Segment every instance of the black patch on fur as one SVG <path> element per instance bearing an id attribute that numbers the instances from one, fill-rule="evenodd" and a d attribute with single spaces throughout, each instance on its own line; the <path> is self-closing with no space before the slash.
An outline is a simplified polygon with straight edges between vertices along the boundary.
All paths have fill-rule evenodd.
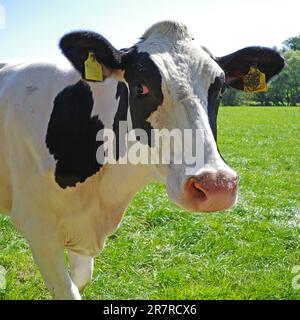
<path id="1" fill-rule="evenodd" d="M 124 150 L 120 150 L 120 145 L 125 146 L 126 138 L 125 136 L 121 137 L 119 137 L 119 124 L 122 120 L 123 122 L 127 121 L 128 112 L 129 104 L 129 95 L 127 86 L 122 82 L 119 82 L 117 87 L 116 98 L 116 99 L 120 99 L 118 109 L 114 120 L 113 129 L 116 137 L 115 146 L 115 153 L 114 155 L 116 160 L 117 160 L 125 155 L 126 151 L 124 148 Z M 118 139 L 120 138 L 124 140 L 122 142 Z"/>
<path id="2" fill-rule="evenodd" d="M 221 91 L 224 85 L 225 81 L 224 77 L 216 77 L 215 81 L 210 87 L 208 93 L 208 115 L 210 126 L 214 136 L 215 140 L 216 142 L 217 140 L 217 119 L 219 107 L 221 99 Z"/>
<path id="3" fill-rule="evenodd" d="M 142 53 L 138 53 L 136 51 L 131 53 L 127 58 L 125 76 L 125 78 L 129 85 L 130 94 L 129 101 L 131 117 L 132 119 L 133 129 L 141 129 L 145 130 L 148 136 L 148 145 L 153 147 L 153 142 L 151 138 L 151 131 L 153 128 L 147 120 L 152 113 L 156 111 L 163 101 L 162 84 L 162 78 L 159 69 L 151 59 L 149 54 L 144 52 Z M 139 84 L 145 84 L 149 89 L 149 94 L 144 97 L 138 97 L 135 93 L 135 86 Z"/>
<path id="4" fill-rule="evenodd" d="M 80 81 L 77 84 L 67 87 L 55 98 L 53 110 L 48 127 L 46 142 L 48 149 L 57 161 L 55 175 L 56 182 L 63 188 L 71 187 L 75 187 L 77 183 L 81 183 L 99 171 L 101 167 L 96 160 L 96 155 L 97 149 L 104 143 L 96 141 L 97 132 L 104 128 L 103 124 L 97 116 L 91 117 L 94 102 L 91 89 L 87 83 Z"/>

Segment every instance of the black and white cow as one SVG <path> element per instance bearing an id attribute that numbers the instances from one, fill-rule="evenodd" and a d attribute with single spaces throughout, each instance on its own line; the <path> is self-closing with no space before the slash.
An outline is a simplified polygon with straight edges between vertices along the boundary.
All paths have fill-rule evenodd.
<path id="1" fill-rule="evenodd" d="M 253 64 L 266 74 L 267 81 L 280 72 L 284 65 L 282 57 L 272 49 L 257 47 L 250 47 L 221 58 L 215 58 L 204 48 L 196 46 L 186 27 L 178 22 L 166 21 L 153 25 L 135 46 L 127 50 L 117 50 L 102 36 L 93 32 L 73 32 L 63 37 L 60 44 L 63 53 L 74 67 L 47 63 L 0 65 L 0 212 L 10 216 L 14 224 L 28 240 L 37 264 L 53 297 L 57 299 L 80 299 L 79 291 L 83 289 L 91 278 L 93 270 L 93 259 L 102 249 L 106 238 L 116 230 L 130 201 L 136 192 L 151 181 L 165 182 L 170 198 L 177 204 L 191 211 L 206 212 L 227 209 L 237 202 L 237 174 L 222 159 L 216 144 L 217 130 L 216 123 L 221 92 L 226 84 L 242 91 L 244 87 L 243 79 Z M 144 129 L 147 133 L 154 129 L 200 129 L 204 131 L 204 160 L 201 167 L 197 167 L 192 175 L 186 175 L 186 164 L 151 165 L 117 164 L 102 165 L 97 162 L 96 155 L 102 142 L 97 139 L 98 132 L 104 128 L 112 128 L 117 134 L 119 121 L 128 121 L 133 129 Z M 87 81 L 84 65 L 91 51 L 103 68 L 104 82 Z M 70 275 L 66 267 L 64 249 L 68 248 L 70 260 Z M 153 140 L 149 139 L 147 147 L 152 147 Z M 116 152 L 116 157 L 119 161 L 122 155 Z"/>

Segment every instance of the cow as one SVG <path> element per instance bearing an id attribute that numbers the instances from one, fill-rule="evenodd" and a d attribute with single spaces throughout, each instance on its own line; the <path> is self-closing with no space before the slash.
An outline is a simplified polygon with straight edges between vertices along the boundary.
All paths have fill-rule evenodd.
<path id="1" fill-rule="evenodd" d="M 217 117 L 221 96 L 226 85 L 244 91 L 244 80 L 251 67 L 255 66 L 269 81 L 283 69 L 284 61 L 280 54 L 272 49 L 261 47 L 248 47 L 223 57 L 215 57 L 205 48 L 197 45 L 185 25 L 174 21 L 164 21 L 155 24 L 146 31 L 137 44 L 127 49 L 117 50 L 109 41 L 99 34 L 91 31 L 75 31 L 65 35 L 60 42 L 61 51 L 70 63 L 66 64 L 37 62 L 33 63 L 1 64 L 0 85 L 0 212 L 11 217 L 12 223 L 24 236 L 28 242 L 46 285 L 54 299 L 81 299 L 80 293 L 91 280 L 95 256 L 103 249 L 106 239 L 118 229 L 125 211 L 135 193 L 150 182 L 166 183 L 169 198 L 178 205 L 192 212 L 209 212 L 229 209 L 236 203 L 238 196 L 238 175 L 225 161 L 218 150 L 217 141 Z M 116 163 L 100 163 L 97 159 L 97 153 L 103 144 L 97 137 L 106 128 L 118 133 L 120 122 L 128 123 L 128 128 L 141 129 L 148 133 L 155 129 L 200 129 L 203 133 L 203 162 L 188 175 L 185 163 L 153 164 L 143 164 L 121 163 L 123 152 L 114 152 Z M 150 138 L 142 144 L 149 149 L 154 149 L 154 141 Z M 70 271 L 66 267 L 64 249 L 69 253 Z"/>

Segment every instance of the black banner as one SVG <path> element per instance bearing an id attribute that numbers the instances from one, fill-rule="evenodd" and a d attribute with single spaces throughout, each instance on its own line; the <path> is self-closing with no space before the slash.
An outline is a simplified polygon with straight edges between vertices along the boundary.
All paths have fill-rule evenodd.
<path id="1" fill-rule="evenodd" d="M 223 318 L 226 316 L 233 318 L 242 319 L 246 316 L 255 319 L 259 318 L 264 313 L 278 316 L 281 314 L 286 317 L 289 314 L 297 314 L 300 309 L 300 303 L 296 301 L 80 301 L 76 302 L 58 301 L 2 301 L 0 304 L 1 315 L 9 315 L 9 319 L 13 318 L 24 317 L 43 319 L 44 317 L 58 319 L 65 315 L 69 319 L 87 319 L 91 320 L 98 319 L 163 319 L 167 318 L 178 319 L 211 319 L 217 317 Z"/>

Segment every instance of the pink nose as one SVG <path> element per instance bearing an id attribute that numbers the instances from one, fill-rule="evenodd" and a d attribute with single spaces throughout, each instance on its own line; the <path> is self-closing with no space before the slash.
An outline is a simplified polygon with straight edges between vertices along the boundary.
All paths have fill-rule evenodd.
<path id="1" fill-rule="evenodd" d="M 189 206 L 195 211 L 204 212 L 210 212 L 224 210 L 232 207 L 236 202 L 238 190 L 238 176 L 234 171 L 220 170 L 206 170 L 199 175 L 189 178 L 185 186 L 186 196 L 189 202 Z"/>

